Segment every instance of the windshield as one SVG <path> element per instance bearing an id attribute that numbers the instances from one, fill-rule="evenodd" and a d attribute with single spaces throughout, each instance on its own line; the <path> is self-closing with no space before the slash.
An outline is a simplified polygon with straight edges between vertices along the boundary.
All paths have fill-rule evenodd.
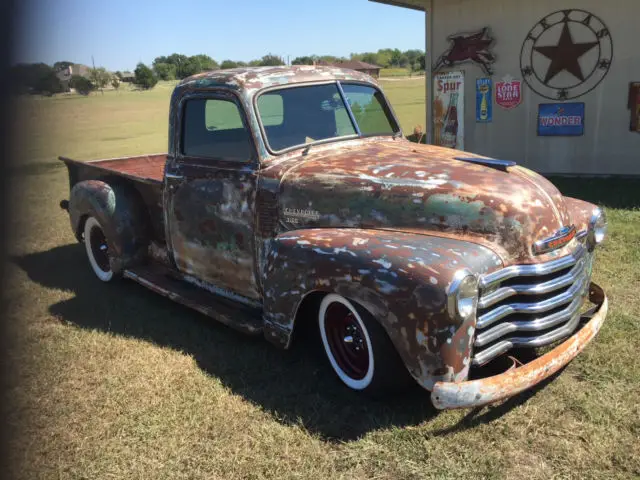
<path id="1" fill-rule="evenodd" d="M 350 108 L 346 106 L 337 83 L 329 84 L 286 88 L 269 91 L 259 96 L 257 100 L 258 113 L 269 145 L 272 150 L 277 151 L 328 139 L 361 135 L 392 135 L 398 130 L 385 100 L 380 91 L 370 86 L 355 84 L 340 84 Z M 350 116 L 350 110 L 353 116 L 353 122 Z"/>

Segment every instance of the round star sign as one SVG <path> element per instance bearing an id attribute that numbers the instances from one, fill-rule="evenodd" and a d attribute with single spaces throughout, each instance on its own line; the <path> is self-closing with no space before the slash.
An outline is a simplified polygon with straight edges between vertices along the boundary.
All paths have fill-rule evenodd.
<path id="1" fill-rule="evenodd" d="M 603 79 L 609 71 L 613 57 L 613 46 L 610 32 L 600 18 L 583 10 L 572 9 L 554 12 L 541 19 L 528 33 L 521 50 L 520 61 L 521 72 L 525 81 L 532 90 L 546 98 L 556 100 L 566 100 L 579 97 L 594 89 Z"/>

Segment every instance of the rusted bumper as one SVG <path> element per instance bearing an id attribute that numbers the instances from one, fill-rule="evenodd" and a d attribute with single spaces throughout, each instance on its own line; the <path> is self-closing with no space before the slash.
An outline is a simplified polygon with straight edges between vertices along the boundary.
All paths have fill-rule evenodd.
<path id="1" fill-rule="evenodd" d="M 431 399 L 437 409 L 447 409 L 478 407 L 497 402 L 513 396 L 530 388 L 557 372 L 579 354 L 594 337 L 600 329 L 608 311 L 608 303 L 607 298 L 602 288 L 591 282 L 589 289 L 589 300 L 597 306 L 590 313 L 590 320 L 582 328 L 561 344 L 546 354 L 524 365 L 501 374 L 481 379 L 457 383 L 451 382 L 437 382 L 432 390 Z"/>

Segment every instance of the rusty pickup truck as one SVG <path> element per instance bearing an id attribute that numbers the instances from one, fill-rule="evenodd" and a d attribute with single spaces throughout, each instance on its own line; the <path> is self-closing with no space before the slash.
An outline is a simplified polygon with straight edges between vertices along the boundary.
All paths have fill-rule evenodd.
<path id="1" fill-rule="evenodd" d="M 606 235 L 605 211 L 592 204 L 562 195 L 547 179 L 512 162 L 434 146 L 411 143 L 403 137 L 398 120 L 378 84 L 368 75 L 340 68 L 301 66 L 220 70 L 192 76 L 176 86 L 170 101 L 168 153 L 82 162 L 61 157 L 68 168 L 71 198 L 60 203 L 68 212 L 75 237 L 85 245 L 90 266 L 102 282 L 127 278 L 245 333 L 262 336 L 279 347 L 288 348 L 299 325 L 312 326 L 334 372 L 348 388 L 372 393 L 392 390 L 412 378 L 429 392 L 437 409 L 488 405 L 522 392 L 558 371 L 581 352 L 602 326 L 608 308 L 604 291 L 590 280 L 595 251 Z M 530 359 L 483 377 L 484 366 L 524 351 Z"/>

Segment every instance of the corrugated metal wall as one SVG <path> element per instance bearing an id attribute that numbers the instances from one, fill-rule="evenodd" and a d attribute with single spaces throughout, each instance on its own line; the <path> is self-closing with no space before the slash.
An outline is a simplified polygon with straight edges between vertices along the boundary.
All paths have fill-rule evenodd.
<path id="1" fill-rule="evenodd" d="M 640 175 L 640 134 L 629 131 L 630 112 L 627 107 L 629 82 L 640 82 L 640 0 L 541 0 L 529 1 L 499 0 L 434 0 L 434 60 L 448 47 L 447 36 L 459 32 L 474 31 L 488 25 L 496 40 L 492 50 L 497 57 L 493 77 L 494 84 L 507 74 L 522 80 L 520 65 L 521 48 L 528 32 L 543 17 L 561 9 L 582 9 L 599 17 L 609 28 L 613 45 L 613 61 L 607 76 L 589 93 L 568 102 L 585 102 L 585 131 L 582 137 L 537 137 L 538 104 L 554 102 L 537 94 L 523 83 L 523 104 L 512 110 L 504 110 L 493 104 L 493 123 L 481 124 L 475 122 L 475 79 L 485 76 L 479 66 L 468 64 L 444 70 L 465 70 L 465 150 L 500 158 L 515 160 L 528 167 L 543 173 L 598 174 L 623 174 Z M 586 54 L 582 60 L 587 68 L 591 59 Z M 575 28 L 573 35 L 580 37 L 580 28 Z M 585 38 L 574 38 L 574 42 L 589 41 Z"/>

